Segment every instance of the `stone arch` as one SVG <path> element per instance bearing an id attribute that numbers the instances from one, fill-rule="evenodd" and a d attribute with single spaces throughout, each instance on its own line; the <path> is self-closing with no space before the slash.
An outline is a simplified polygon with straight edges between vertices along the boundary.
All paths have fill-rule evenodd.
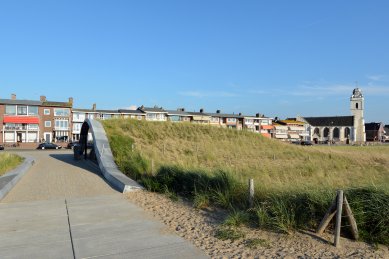
<path id="1" fill-rule="evenodd" d="M 340 137 L 340 131 L 338 127 L 335 127 L 333 130 L 333 138 L 335 139 L 339 139 Z"/>
<path id="2" fill-rule="evenodd" d="M 330 133 L 330 129 L 327 127 L 325 127 L 323 131 L 323 137 L 328 138 L 329 138 Z"/>
<path id="3" fill-rule="evenodd" d="M 351 131 L 349 127 L 346 127 L 344 130 L 344 138 L 348 138 L 349 140 L 351 132 Z"/>
<path id="4" fill-rule="evenodd" d="M 315 136 L 320 137 L 320 129 L 316 127 L 315 129 L 314 127 L 314 135 L 317 135 Z"/>

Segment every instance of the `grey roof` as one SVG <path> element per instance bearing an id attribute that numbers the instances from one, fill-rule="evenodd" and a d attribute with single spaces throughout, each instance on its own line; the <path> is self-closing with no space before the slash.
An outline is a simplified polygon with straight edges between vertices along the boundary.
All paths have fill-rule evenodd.
<path id="1" fill-rule="evenodd" d="M 97 112 L 102 113 L 107 113 L 118 114 L 119 113 L 118 110 L 96 110 Z"/>
<path id="2" fill-rule="evenodd" d="M 237 114 L 230 114 L 214 113 L 207 113 L 208 115 L 213 117 L 228 118 L 244 118 L 245 116 Z"/>
<path id="3" fill-rule="evenodd" d="M 168 113 L 161 107 L 162 108 L 156 107 L 147 107 L 141 106 L 143 107 L 140 107 L 137 109 L 147 113 L 148 112 L 153 112 L 164 113 Z"/>
<path id="4" fill-rule="evenodd" d="M 191 116 L 188 112 L 175 110 L 167 110 L 165 111 L 169 114 L 167 115 L 176 115 L 187 116 Z"/>
<path id="5" fill-rule="evenodd" d="M 201 112 L 186 112 L 190 115 L 201 116 L 211 116 L 207 113 Z"/>
<path id="6" fill-rule="evenodd" d="M 72 104 L 68 102 L 64 102 L 48 101 L 44 101 L 46 102 L 42 102 L 42 106 L 47 106 L 62 107 L 66 107 L 71 108 L 72 106 Z"/>
<path id="7" fill-rule="evenodd" d="M 347 126 L 352 127 L 354 124 L 354 116 L 333 116 L 331 117 L 303 117 L 307 122 L 309 124 L 312 126 Z"/>
<path id="8" fill-rule="evenodd" d="M 96 110 L 90 109 L 74 108 L 73 108 L 73 112 L 85 112 L 94 113 L 98 113 Z"/>
<path id="9" fill-rule="evenodd" d="M 123 113 L 134 114 L 145 115 L 143 114 L 145 113 L 140 110 L 133 110 L 123 109 L 119 109 L 118 112 Z"/>
<path id="10" fill-rule="evenodd" d="M 381 126 L 383 127 L 384 126 L 383 123 L 377 123 L 374 122 L 370 123 L 365 123 L 365 130 L 378 130 L 382 127 Z"/>
<path id="11" fill-rule="evenodd" d="M 34 105 L 38 106 L 42 105 L 42 103 L 41 101 L 27 100 L 18 100 L 4 99 L 0 99 L 0 104 L 5 104 L 22 105 Z"/>

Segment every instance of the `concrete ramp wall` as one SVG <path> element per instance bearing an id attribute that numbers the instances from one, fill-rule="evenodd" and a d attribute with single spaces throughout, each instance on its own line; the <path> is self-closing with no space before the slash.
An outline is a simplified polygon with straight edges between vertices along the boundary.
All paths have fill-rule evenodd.
<path id="1" fill-rule="evenodd" d="M 103 126 L 99 121 L 86 119 L 83 125 L 81 134 L 87 137 L 88 131 L 91 132 L 94 140 L 94 148 L 98 164 L 101 171 L 103 175 L 108 181 L 113 186 L 122 193 L 127 192 L 139 190 L 143 189 L 143 187 L 135 181 L 123 174 L 118 168 L 115 162 L 109 143 L 106 133 Z"/>

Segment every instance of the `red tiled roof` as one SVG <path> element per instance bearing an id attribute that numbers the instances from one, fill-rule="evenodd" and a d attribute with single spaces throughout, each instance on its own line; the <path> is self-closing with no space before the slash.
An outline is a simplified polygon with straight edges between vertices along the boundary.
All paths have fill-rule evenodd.
<path id="1" fill-rule="evenodd" d="M 3 120 L 4 123 L 17 123 L 34 124 L 39 124 L 39 118 L 34 116 L 5 116 Z"/>

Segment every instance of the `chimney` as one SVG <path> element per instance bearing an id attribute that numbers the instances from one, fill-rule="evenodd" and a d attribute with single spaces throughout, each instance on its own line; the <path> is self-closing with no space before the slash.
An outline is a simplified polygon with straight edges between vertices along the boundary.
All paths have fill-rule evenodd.
<path id="1" fill-rule="evenodd" d="M 16 100 L 16 94 L 11 94 L 11 100 Z"/>
<path id="2" fill-rule="evenodd" d="M 217 110 L 216 113 L 219 114 L 220 114 L 221 110 Z"/>
<path id="3" fill-rule="evenodd" d="M 46 102 L 46 96 L 42 96 L 44 95 L 40 96 L 40 101 L 42 102 Z"/>
<path id="4" fill-rule="evenodd" d="M 260 117 L 260 113 L 257 113 L 256 116 L 258 119 Z"/>
<path id="5" fill-rule="evenodd" d="M 239 113 L 239 116 L 242 116 L 242 113 Z"/>
<path id="6" fill-rule="evenodd" d="M 68 100 L 69 103 L 72 107 L 73 105 L 73 97 L 69 97 Z"/>
<path id="7" fill-rule="evenodd" d="M 202 107 L 200 110 L 200 113 L 203 113 L 204 111 L 204 109 Z"/>
<path id="8" fill-rule="evenodd" d="M 92 106 L 92 110 L 95 111 L 96 111 L 96 104 L 95 102 Z"/>

